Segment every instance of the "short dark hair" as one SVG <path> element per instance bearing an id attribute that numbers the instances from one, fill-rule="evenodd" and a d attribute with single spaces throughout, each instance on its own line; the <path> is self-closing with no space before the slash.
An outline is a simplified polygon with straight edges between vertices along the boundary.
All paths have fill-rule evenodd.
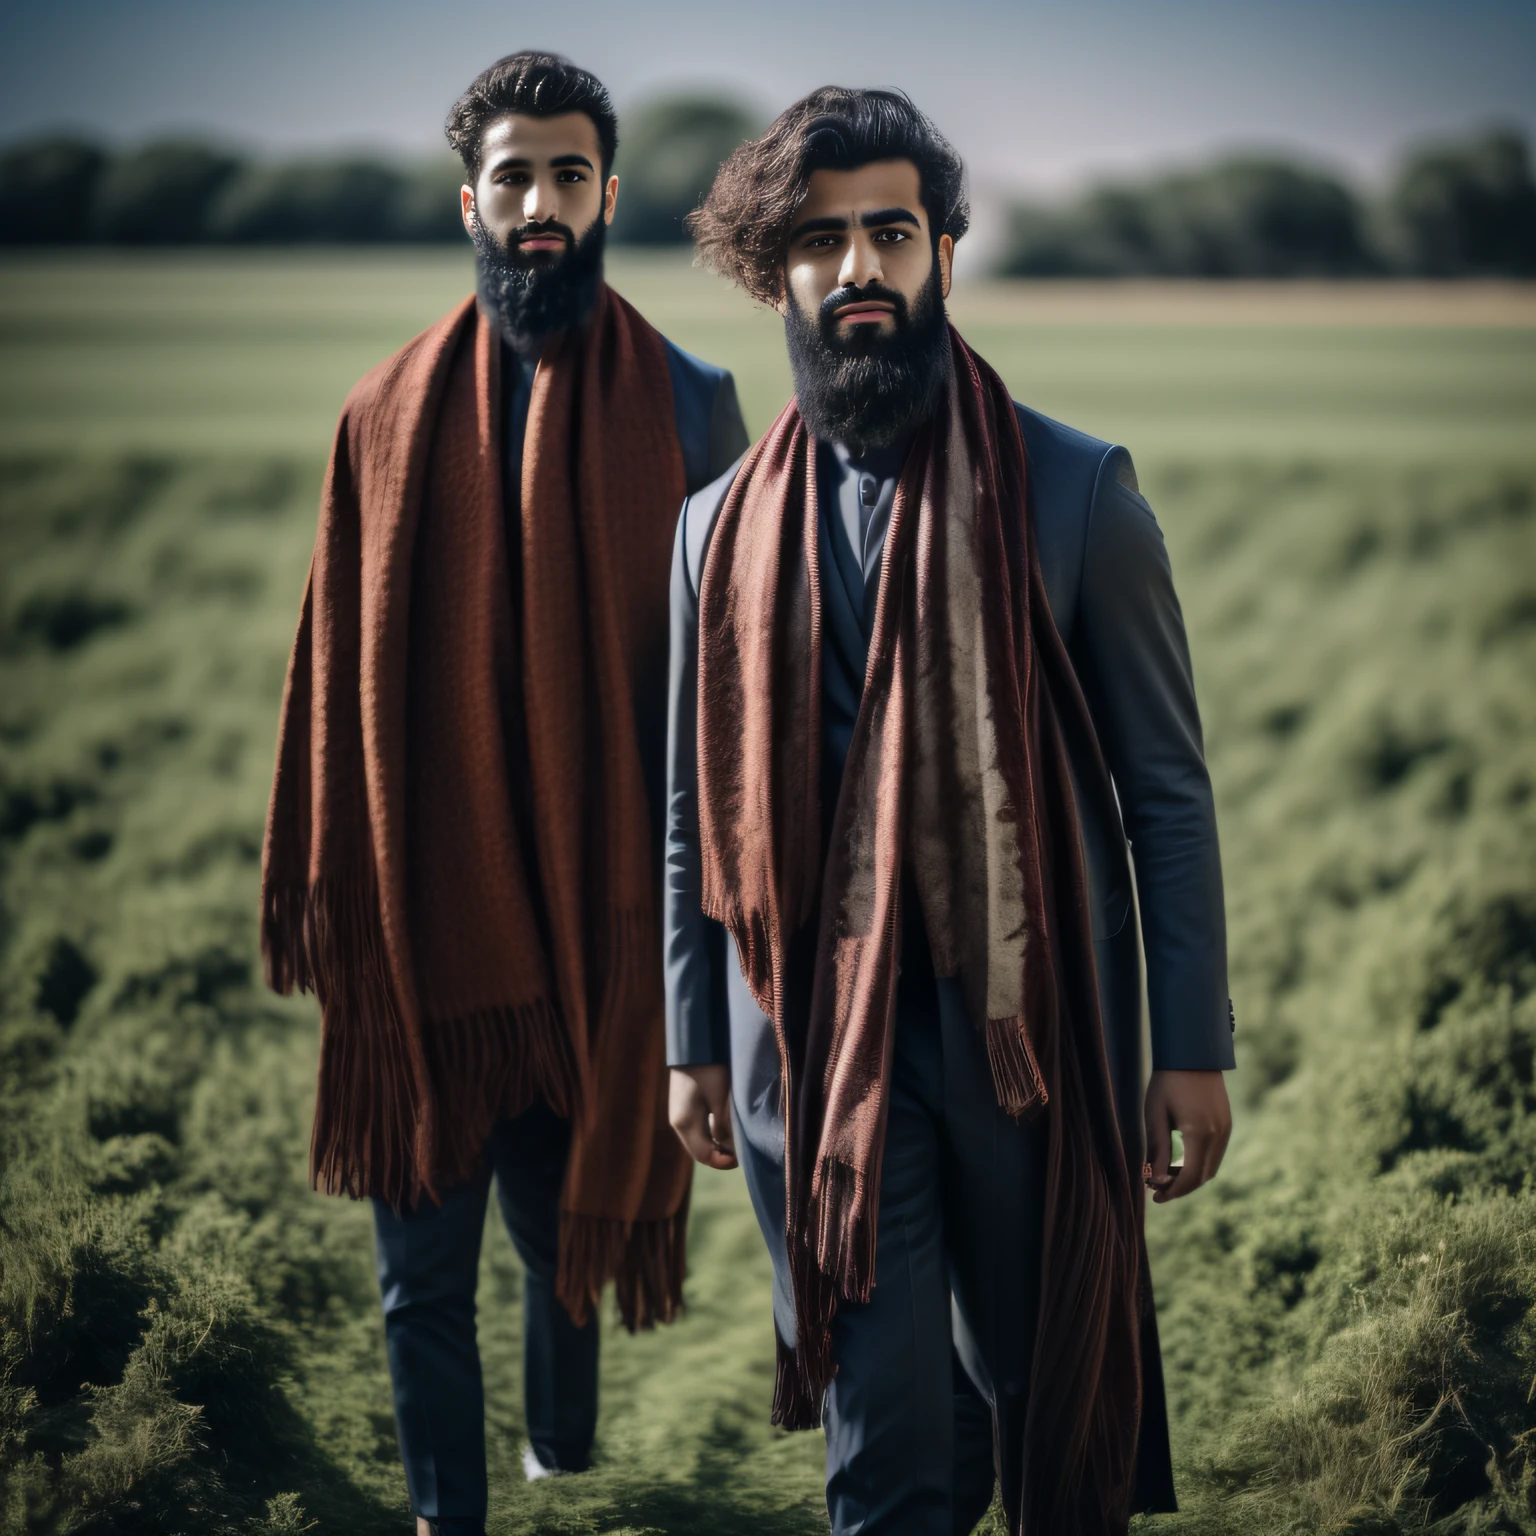
<path id="1" fill-rule="evenodd" d="M 547 118 L 574 111 L 586 114 L 595 126 L 600 144 L 603 177 L 610 173 L 617 149 L 617 117 L 605 86 L 593 75 L 559 54 L 528 50 L 506 56 L 482 72 L 452 106 L 445 125 L 446 138 L 461 157 L 471 183 L 479 179 L 483 136 L 488 123 L 511 112 Z"/>
<path id="2" fill-rule="evenodd" d="M 820 88 L 785 110 L 762 137 L 740 145 L 722 165 L 702 206 L 687 219 L 701 260 L 764 303 L 778 304 L 784 296 L 784 270 L 791 223 L 814 171 L 822 169 L 852 170 L 878 160 L 907 159 L 918 168 L 922 199 L 935 243 L 944 233 L 958 241 L 969 227 L 969 213 L 961 157 L 903 91 Z"/>

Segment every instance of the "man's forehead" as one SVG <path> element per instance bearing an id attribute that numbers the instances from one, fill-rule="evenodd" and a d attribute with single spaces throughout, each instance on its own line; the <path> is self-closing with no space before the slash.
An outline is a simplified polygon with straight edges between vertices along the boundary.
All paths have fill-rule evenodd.
<path id="1" fill-rule="evenodd" d="M 864 209 L 903 207 L 926 222 L 921 200 L 921 178 L 916 165 L 908 159 L 893 159 L 872 162 L 850 170 L 818 168 L 809 178 L 806 194 L 796 211 L 795 223 L 817 216 L 841 216 Z"/>
<path id="2" fill-rule="evenodd" d="M 572 112 L 542 117 L 524 113 L 510 112 L 493 119 L 485 128 L 482 140 L 482 159 L 489 163 L 492 158 L 508 155 L 542 159 L 569 153 L 583 154 L 597 164 L 600 153 L 600 144 L 595 123 L 585 112 Z"/>

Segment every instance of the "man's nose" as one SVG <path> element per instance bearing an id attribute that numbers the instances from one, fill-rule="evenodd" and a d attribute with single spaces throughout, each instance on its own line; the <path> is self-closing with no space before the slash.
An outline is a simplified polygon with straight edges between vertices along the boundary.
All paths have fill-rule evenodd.
<path id="1" fill-rule="evenodd" d="M 547 222 L 556 216 L 557 209 L 552 187 L 541 178 L 536 178 L 529 184 L 524 196 L 523 204 L 524 222 L 529 223 Z"/>
<path id="2" fill-rule="evenodd" d="M 839 276 L 840 284 L 844 286 L 863 287 L 872 282 L 882 281 L 883 277 L 877 248 L 871 240 L 865 239 L 856 234 L 851 240 Z"/>

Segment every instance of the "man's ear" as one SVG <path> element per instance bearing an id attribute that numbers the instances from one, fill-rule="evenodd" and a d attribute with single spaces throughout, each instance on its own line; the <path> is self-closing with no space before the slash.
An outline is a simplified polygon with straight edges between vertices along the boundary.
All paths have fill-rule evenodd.
<path id="1" fill-rule="evenodd" d="M 475 207 L 473 188 L 466 184 L 461 186 L 461 216 L 467 234 L 473 236 L 473 222 Z"/>
<path id="2" fill-rule="evenodd" d="M 939 239 L 937 253 L 940 268 L 941 296 L 947 300 L 951 291 L 954 242 L 951 236 L 945 232 Z"/>
<path id="3" fill-rule="evenodd" d="M 611 224 L 614 216 L 619 186 L 619 178 L 615 175 L 610 175 L 605 188 L 603 206 L 603 217 L 605 224 Z"/>

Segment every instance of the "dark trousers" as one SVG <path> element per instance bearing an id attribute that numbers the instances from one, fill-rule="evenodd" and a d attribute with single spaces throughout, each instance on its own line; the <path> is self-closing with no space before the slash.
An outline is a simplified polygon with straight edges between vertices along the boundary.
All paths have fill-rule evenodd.
<path id="1" fill-rule="evenodd" d="M 525 1269 L 523 1305 L 525 1413 L 530 1442 L 543 1465 L 570 1471 L 586 1468 L 596 1424 L 599 1329 L 596 1315 L 578 1329 L 555 1296 L 559 1197 L 569 1146 L 569 1124 L 540 1102 L 521 1116 L 500 1122 L 492 1134 L 480 1176 L 446 1194 L 440 1206 L 425 1199 L 415 1211 L 399 1213 L 382 1201 L 374 1201 L 377 1259 L 398 1433 L 412 1510 L 432 1520 L 483 1522 L 487 1501 L 483 1391 L 475 1322 L 478 1263 L 492 1173 L 503 1219 Z"/>
<path id="2" fill-rule="evenodd" d="M 957 1536 L 971 1532 L 988 1508 L 997 1474 L 1017 1479 L 1039 1296 L 1046 1153 L 1043 1123 L 1017 1124 L 997 1107 L 982 1034 L 970 1023 L 958 985 L 904 964 L 895 1024 L 890 1106 L 879 1200 L 875 1284 L 868 1304 L 840 1303 L 832 1329 L 836 1374 L 824 1402 L 827 1504 L 834 1536 Z M 783 1227 L 783 1158 L 772 1035 L 742 1030 L 756 1009 L 733 989 L 733 1048 L 738 1139 L 750 1193 L 775 1262 L 775 1316 L 786 1338 L 792 1328 Z M 1003 1464 L 994 1467 L 994 1432 Z"/>

